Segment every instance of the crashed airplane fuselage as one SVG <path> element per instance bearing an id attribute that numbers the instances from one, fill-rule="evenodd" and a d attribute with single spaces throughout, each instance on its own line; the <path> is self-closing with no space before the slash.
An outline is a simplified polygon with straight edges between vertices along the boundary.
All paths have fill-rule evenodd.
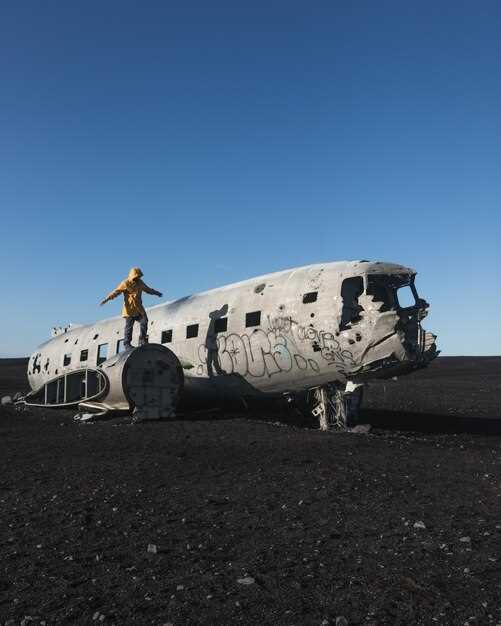
<path id="1" fill-rule="evenodd" d="M 414 282 L 416 272 L 411 268 L 384 262 L 353 261 L 318 264 L 273 273 L 148 308 L 150 355 L 153 343 L 158 346 L 156 356 L 174 353 L 183 367 L 182 378 L 183 393 L 204 396 L 217 395 L 246 397 L 258 394 L 294 394 L 324 387 L 340 389 L 375 378 L 386 378 L 403 375 L 428 364 L 437 354 L 434 335 L 422 329 L 421 321 L 427 314 L 428 304 L 418 296 Z M 124 323 L 120 316 L 90 325 L 71 327 L 40 346 L 29 360 L 28 380 L 40 404 L 55 406 L 75 404 L 77 400 L 99 402 L 99 396 L 104 394 L 110 367 L 125 367 L 126 356 L 121 353 Z M 70 395 L 62 382 L 54 383 L 72 376 L 77 380 Z M 122 397 L 121 409 L 131 401 Z M 132 342 L 137 343 L 138 328 Z"/>

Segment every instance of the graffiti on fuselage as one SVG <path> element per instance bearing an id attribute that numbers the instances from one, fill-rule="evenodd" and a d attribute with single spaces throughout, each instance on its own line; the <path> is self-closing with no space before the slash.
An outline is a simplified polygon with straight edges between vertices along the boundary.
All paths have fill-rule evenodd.
<path id="1" fill-rule="evenodd" d="M 293 325 L 297 325 L 297 322 L 293 320 L 291 316 L 282 316 L 270 317 L 268 314 L 267 319 L 268 331 L 278 333 L 289 333 L 293 330 Z"/>
<path id="2" fill-rule="evenodd" d="M 290 372 L 294 366 L 304 370 L 309 367 L 316 372 L 320 369 L 315 359 L 307 359 L 295 351 L 292 342 L 282 333 L 275 331 L 265 331 L 261 329 L 256 329 L 248 334 L 240 334 L 232 333 L 228 335 L 218 334 L 217 339 L 217 355 L 218 367 L 215 367 L 217 375 L 232 374 L 238 374 L 242 376 L 262 377 L 266 376 L 270 377 L 281 372 Z M 206 371 L 209 376 L 213 376 L 213 368 L 214 356 L 210 354 L 206 344 L 201 344 L 198 349 L 199 363 L 196 374 L 203 375 Z"/>
<path id="3" fill-rule="evenodd" d="M 201 376 L 205 374 L 210 377 L 214 375 L 235 374 L 254 377 L 270 377 L 283 372 L 289 372 L 295 368 L 305 371 L 309 368 L 315 372 L 319 372 L 322 366 L 313 358 L 309 358 L 298 351 L 296 343 L 309 343 L 311 349 L 319 354 L 326 364 L 335 366 L 342 374 L 355 365 L 352 352 L 343 348 L 333 333 L 316 329 L 312 326 L 301 326 L 290 317 L 285 316 L 272 318 L 268 317 L 268 330 L 256 329 L 252 332 L 243 334 L 231 333 L 227 335 L 219 333 L 212 349 L 206 343 L 199 346 L 198 351 L 199 363 L 196 373 Z"/>
<path id="4" fill-rule="evenodd" d="M 41 365 L 40 362 L 42 355 L 41 353 L 37 353 L 35 357 L 34 358 L 32 368 L 32 374 L 39 373 L 40 373 L 41 369 Z"/>
<path id="5" fill-rule="evenodd" d="M 299 341 L 310 342 L 314 350 L 320 352 L 321 356 L 327 361 L 329 365 L 334 365 L 338 367 L 341 372 L 345 372 L 348 367 L 356 365 L 352 351 L 343 348 L 338 340 L 333 333 L 316 329 L 312 326 L 298 326 L 298 337 Z"/>
<path id="6" fill-rule="evenodd" d="M 330 365 L 334 365 L 339 366 L 340 371 L 344 371 L 347 367 L 355 365 L 355 363 L 352 352 L 342 347 L 339 341 L 332 332 L 321 330 L 317 330 L 312 324 L 308 326 L 303 326 L 299 324 L 289 316 L 282 316 L 272 317 L 268 316 L 268 327 L 270 332 L 285 334 L 293 334 L 295 333 L 299 342 L 309 342 L 315 351 L 319 351 L 324 360 Z M 299 359 L 298 367 L 304 357 L 298 355 Z"/>

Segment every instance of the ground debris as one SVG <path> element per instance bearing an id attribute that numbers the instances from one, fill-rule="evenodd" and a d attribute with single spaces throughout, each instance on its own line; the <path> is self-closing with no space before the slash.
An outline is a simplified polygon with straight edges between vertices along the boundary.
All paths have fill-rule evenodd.
<path id="1" fill-rule="evenodd" d="M 251 585 L 255 583 L 255 579 L 253 577 L 249 576 L 247 576 L 237 579 L 237 583 L 241 585 Z"/>
<path id="2" fill-rule="evenodd" d="M 353 433 L 362 434 L 368 434 L 371 430 L 371 425 L 369 424 L 357 424 L 357 425 L 349 429 L 349 432 Z"/>

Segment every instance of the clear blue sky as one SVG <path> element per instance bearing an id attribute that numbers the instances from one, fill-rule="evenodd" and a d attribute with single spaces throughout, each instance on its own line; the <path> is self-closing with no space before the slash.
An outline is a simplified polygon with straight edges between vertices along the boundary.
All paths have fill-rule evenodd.
<path id="1" fill-rule="evenodd" d="M 418 268 L 418 291 L 433 305 L 426 326 L 436 332 L 444 354 L 501 354 L 501 5 L 498 1 L 366 2 L 130 2 L 122 0 L 102 2 L 3 2 L 0 17 L 0 261 L 4 272 L 0 311 L 0 356 L 26 355 L 49 336 L 50 326 L 90 321 L 119 313 L 118 300 L 101 309 L 97 302 L 121 280 L 132 265 L 141 265 L 148 283 L 173 298 L 278 269 L 320 261 L 363 258 L 395 261 Z"/>

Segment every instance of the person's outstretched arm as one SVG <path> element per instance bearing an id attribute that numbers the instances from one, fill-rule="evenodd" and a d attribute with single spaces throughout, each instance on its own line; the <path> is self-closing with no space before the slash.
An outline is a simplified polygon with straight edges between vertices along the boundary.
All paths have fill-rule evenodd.
<path id="1" fill-rule="evenodd" d="M 122 283 L 120 283 L 117 288 L 108 294 L 108 296 L 101 301 L 100 304 L 101 306 L 120 295 L 122 293 L 126 291 L 125 285 Z"/>
<path id="2" fill-rule="evenodd" d="M 160 292 L 148 286 L 143 282 L 142 281 L 142 286 L 144 291 L 149 294 L 159 296 L 157 297 L 162 297 L 163 294 Z"/>

